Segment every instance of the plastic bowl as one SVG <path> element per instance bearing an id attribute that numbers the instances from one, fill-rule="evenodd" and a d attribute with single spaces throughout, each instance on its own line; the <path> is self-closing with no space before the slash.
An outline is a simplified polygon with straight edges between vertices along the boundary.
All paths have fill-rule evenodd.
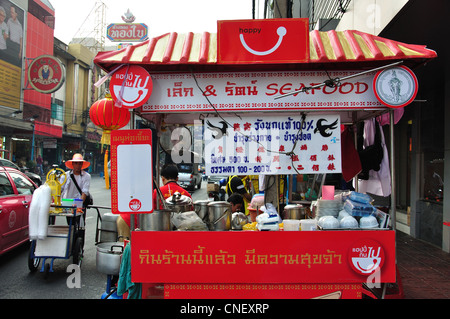
<path id="1" fill-rule="evenodd" d="M 339 210 L 338 219 L 340 222 L 344 217 L 351 216 L 346 210 L 342 209 L 340 212 Z"/>
<path id="2" fill-rule="evenodd" d="M 324 229 L 335 229 L 339 228 L 339 222 L 337 218 L 333 216 L 324 216 L 319 219 L 319 226 L 320 226 Z"/>
<path id="3" fill-rule="evenodd" d="M 352 216 L 344 216 L 340 221 L 340 227 L 343 228 L 358 228 L 358 221 Z"/>
<path id="4" fill-rule="evenodd" d="M 379 225 L 377 220 L 375 216 L 364 216 L 366 217 L 361 217 L 359 224 L 360 228 L 365 228 L 363 229 L 372 228 L 379 228 Z"/>

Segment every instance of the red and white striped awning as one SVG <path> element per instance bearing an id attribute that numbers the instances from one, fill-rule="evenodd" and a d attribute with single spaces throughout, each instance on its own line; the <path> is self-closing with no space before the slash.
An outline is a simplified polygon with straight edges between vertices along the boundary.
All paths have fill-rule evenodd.
<path id="1" fill-rule="evenodd" d="M 436 52 L 427 48 L 423 45 L 406 44 L 355 30 L 322 32 L 314 30 L 310 32 L 310 57 L 308 62 L 271 65 L 257 64 L 241 65 L 230 65 L 220 64 L 217 60 L 217 34 L 205 32 L 201 34 L 187 33 L 188 34 L 169 33 L 153 38 L 141 43 L 116 51 L 99 52 L 93 61 L 106 71 L 110 71 L 120 64 L 139 64 L 151 72 L 170 71 L 187 71 L 193 69 L 201 71 L 216 71 L 258 69 L 307 69 L 316 68 L 324 64 L 329 68 L 354 69 L 372 67 L 386 61 L 393 61 L 404 60 L 406 64 L 420 64 L 426 61 L 437 57 Z"/>

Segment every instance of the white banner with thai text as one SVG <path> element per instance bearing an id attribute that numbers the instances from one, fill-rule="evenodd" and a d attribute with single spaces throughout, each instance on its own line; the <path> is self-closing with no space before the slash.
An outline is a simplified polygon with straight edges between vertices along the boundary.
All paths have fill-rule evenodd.
<path id="1" fill-rule="evenodd" d="M 153 92 L 149 99 L 142 107 L 142 112 L 185 112 L 226 111 L 261 111 L 292 110 L 345 110 L 374 109 L 386 108 L 376 98 L 372 86 L 374 73 L 356 77 L 340 82 L 335 87 L 325 86 L 277 99 L 275 97 L 322 83 L 331 78 L 335 79 L 353 75 L 357 71 L 329 71 L 328 73 L 320 71 L 282 71 L 280 72 L 240 72 L 218 73 L 195 73 L 195 80 L 191 73 L 180 73 L 152 74 L 153 86 Z"/>
<path id="2" fill-rule="evenodd" d="M 305 115 L 296 117 L 281 116 L 243 117 L 222 117 L 206 118 L 204 124 L 204 154 L 206 175 L 224 175 L 297 174 L 326 173 L 341 173 L 341 158 L 340 119 L 339 115 Z"/>

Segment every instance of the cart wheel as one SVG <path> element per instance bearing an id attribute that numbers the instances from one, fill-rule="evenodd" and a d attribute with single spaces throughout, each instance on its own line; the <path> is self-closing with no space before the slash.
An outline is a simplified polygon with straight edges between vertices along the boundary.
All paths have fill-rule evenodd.
<path id="1" fill-rule="evenodd" d="M 36 242 L 34 241 L 33 240 L 30 246 L 30 249 L 28 257 L 28 267 L 31 273 L 37 270 L 39 266 L 40 262 L 40 258 L 38 258 L 34 257 L 35 248 L 36 246 Z"/>
<path id="2" fill-rule="evenodd" d="M 81 237 L 77 237 L 73 250 L 73 263 L 78 265 L 80 268 L 81 266 L 83 255 L 83 240 Z"/>

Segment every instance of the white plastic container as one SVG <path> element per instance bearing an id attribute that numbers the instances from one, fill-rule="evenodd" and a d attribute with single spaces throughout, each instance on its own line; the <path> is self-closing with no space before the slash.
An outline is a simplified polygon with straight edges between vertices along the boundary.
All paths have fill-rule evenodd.
<path id="1" fill-rule="evenodd" d="M 300 227 L 301 231 L 312 231 L 317 230 L 317 220 L 315 219 L 302 219 L 304 220 L 300 220 Z"/>
<path id="2" fill-rule="evenodd" d="M 73 204 L 76 205 L 77 208 L 83 208 L 83 200 L 81 199 L 75 198 L 77 199 L 73 199 Z"/>
<path id="3" fill-rule="evenodd" d="M 300 229 L 300 220 L 292 219 L 284 219 L 283 222 L 284 231 L 299 231 Z"/>

